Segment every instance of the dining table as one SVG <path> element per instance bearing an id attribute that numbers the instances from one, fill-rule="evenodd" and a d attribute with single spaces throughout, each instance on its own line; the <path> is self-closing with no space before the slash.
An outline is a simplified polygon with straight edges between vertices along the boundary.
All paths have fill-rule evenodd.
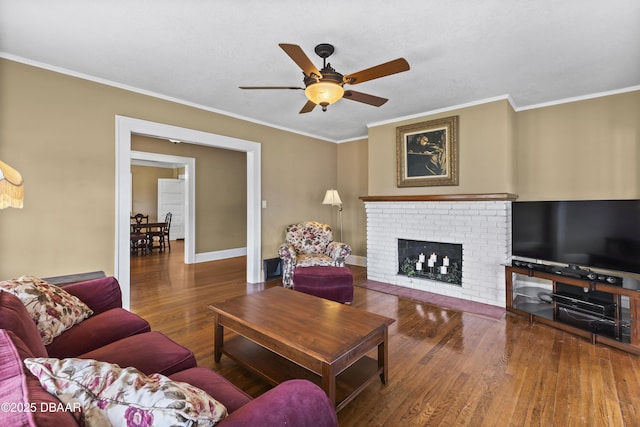
<path id="1" fill-rule="evenodd" d="M 140 231 L 139 232 L 145 233 L 147 237 L 148 247 L 148 252 L 151 253 L 154 248 L 159 248 L 159 245 L 153 246 L 152 232 L 160 232 L 167 226 L 167 222 L 161 221 L 163 222 L 156 222 L 142 223 L 138 224 L 134 222 L 131 223 L 131 229 L 133 233 L 135 229 Z"/>

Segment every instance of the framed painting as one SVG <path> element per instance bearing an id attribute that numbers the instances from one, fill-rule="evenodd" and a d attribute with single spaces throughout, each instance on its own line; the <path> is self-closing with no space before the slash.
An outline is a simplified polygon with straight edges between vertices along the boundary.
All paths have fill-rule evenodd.
<path id="1" fill-rule="evenodd" d="M 458 185 L 458 164 L 457 153 L 458 115 L 434 120 L 402 126 L 396 128 L 397 159 L 397 187 L 438 186 L 453 186 Z"/>

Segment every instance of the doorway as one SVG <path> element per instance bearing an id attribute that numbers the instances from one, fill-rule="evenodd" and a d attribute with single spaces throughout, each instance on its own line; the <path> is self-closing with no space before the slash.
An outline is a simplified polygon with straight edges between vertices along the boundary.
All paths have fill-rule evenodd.
<path id="1" fill-rule="evenodd" d="M 141 161 L 145 162 L 162 163 L 171 165 L 184 167 L 184 180 L 185 184 L 184 205 L 184 237 L 185 241 L 184 248 L 184 260 L 185 264 L 191 264 L 196 262 L 195 249 L 195 188 L 196 182 L 195 178 L 196 158 L 162 154 L 140 151 L 130 151 L 130 161 Z M 131 204 L 129 210 L 131 213 Z"/>
<path id="2" fill-rule="evenodd" d="M 130 308 L 130 274 L 129 233 L 131 193 L 131 135 L 136 134 L 165 139 L 174 139 L 189 143 L 238 151 L 246 153 L 247 171 L 247 283 L 257 283 L 261 281 L 260 257 L 261 253 L 261 213 L 260 209 L 261 187 L 261 145 L 255 142 L 164 124 L 121 116 L 116 116 L 116 240 L 114 274 L 121 284 L 123 304 L 125 308 Z"/>

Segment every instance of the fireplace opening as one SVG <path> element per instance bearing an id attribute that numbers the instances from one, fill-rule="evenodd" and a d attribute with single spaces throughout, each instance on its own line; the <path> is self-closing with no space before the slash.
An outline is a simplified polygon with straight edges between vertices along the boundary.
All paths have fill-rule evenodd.
<path id="1" fill-rule="evenodd" d="M 460 286 L 462 285 L 462 245 L 449 243 L 398 239 L 398 274 L 418 278 L 429 280 L 433 280 Z"/>

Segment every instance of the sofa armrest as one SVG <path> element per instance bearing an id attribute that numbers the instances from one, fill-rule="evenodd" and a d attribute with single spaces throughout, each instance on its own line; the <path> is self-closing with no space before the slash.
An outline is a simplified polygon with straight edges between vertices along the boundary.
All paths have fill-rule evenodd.
<path id="1" fill-rule="evenodd" d="M 326 255 L 330 256 L 334 261 L 334 265 L 339 266 L 344 266 L 345 261 L 347 257 L 351 254 L 351 248 L 349 244 L 339 242 L 331 241 L 327 247 L 326 251 Z"/>
<path id="2" fill-rule="evenodd" d="M 114 277 L 106 277 L 72 284 L 64 286 L 64 290 L 77 297 L 89 307 L 93 310 L 95 314 L 101 313 L 113 308 L 122 308 L 122 295 L 119 283 Z"/>
<path id="3" fill-rule="evenodd" d="M 229 415 L 219 423 L 219 427 L 238 426 L 255 426 L 268 427 L 272 426 L 321 427 L 337 427 L 338 423 L 335 409 L 322 389 L 308 380 L 290 380 L 282 383 L 251 401 Z"/>

